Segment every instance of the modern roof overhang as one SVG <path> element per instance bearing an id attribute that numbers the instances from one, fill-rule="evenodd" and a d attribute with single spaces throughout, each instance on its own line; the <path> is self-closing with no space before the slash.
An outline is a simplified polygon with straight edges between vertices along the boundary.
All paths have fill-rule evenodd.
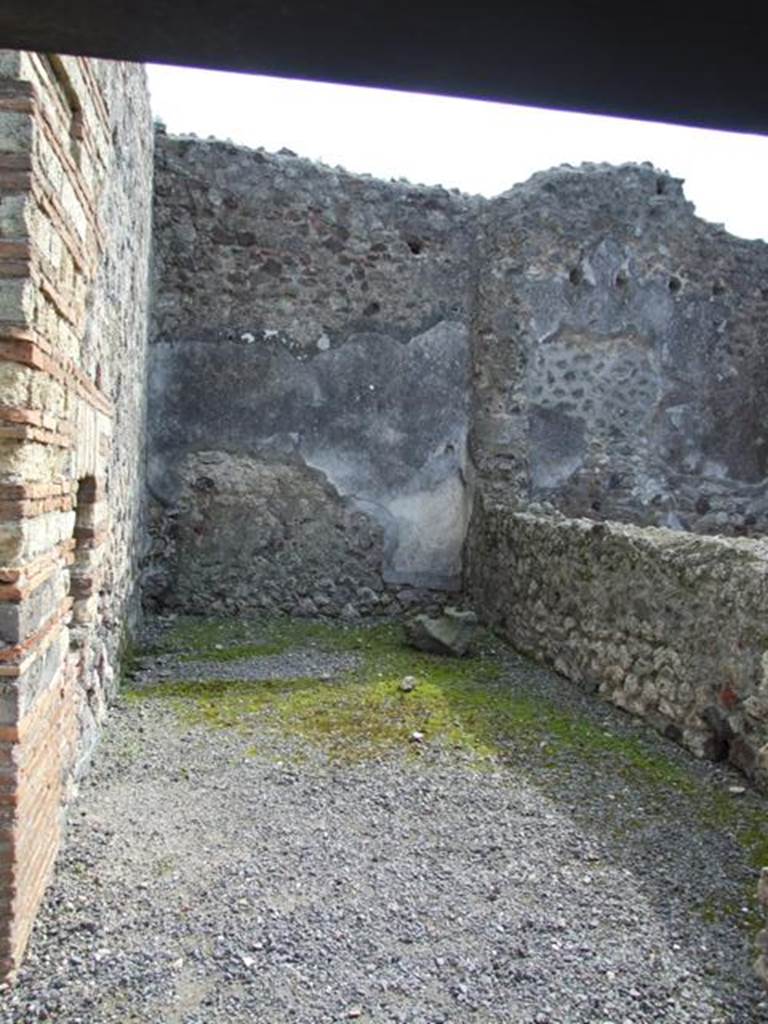
<path id="1" fill-rule="evenodd" d="M 349 0 L 101 0 L 2 0 L 0 7 L 0 46 L 169 63 L 486 99 L 760 133 L 768 133 L 768 43 L 764 5 L 686 3 L 626 4 L 558 0 L 464 4 L 420 0 L 410 3 Z"/>

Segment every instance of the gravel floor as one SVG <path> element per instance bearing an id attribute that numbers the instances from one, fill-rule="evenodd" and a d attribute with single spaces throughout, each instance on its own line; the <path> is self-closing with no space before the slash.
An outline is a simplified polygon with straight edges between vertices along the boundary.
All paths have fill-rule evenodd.
<path id="1" fill-rule="evenodd" d="M 507 1024 L 757 1024 L 768 1021 L 768 1001 L 750 973 L 750 938 L 740 916 L 755 873 L 727 830 L 701 825 L 684 799 L 655 799 L 608 773 L 598 780 L 576 755 L 551 769 L 498 758 L 482 771 L 462 751 L 411 744 L 368 763 L 333 765 L 320 750 L 263 725 L 246 737 L 237 731 L 182 724 L 172 708 L 159 701 L 118 704 L 79 800 L 71 810 L 68 839 L 16 987 L 1 994 L 0 1022 L 108 1022 L 311 1024 L 334 1021 Z M 640 735 L 700 781 L 733 799 L 764 807 L 753 793 L 728 795 L 742 781 L 721 768 L 696 763 L 632 721 L 545 671 L 501 650 L 509 685 L 575 709 L 615 735 Z M 254 679 L 309 672 L 334 676 L 352 657 L 305 650 L 216 666 L 216 673 Z M 144 667 L 144 678 L 174 677 L 179 665 L 166 656 Z M 730 910 L 715 914 L 702 895 Z"/>

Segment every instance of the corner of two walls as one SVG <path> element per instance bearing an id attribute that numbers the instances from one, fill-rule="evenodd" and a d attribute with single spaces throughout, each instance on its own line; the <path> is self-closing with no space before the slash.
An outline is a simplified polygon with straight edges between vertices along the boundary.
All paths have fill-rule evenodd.
<path id="1" fill-rule="evenodd" d="M 159 134 L 157 146 L 149 434 L 152 555 L 144 593 L 159 606 L 196 611 L 274 611 L 345 616 L 396 611 L 461 583 L 464 545 L 466 593 L 516 644 L 654 724 L 699 754 L 728 758 L 755 779 L 766 775 L 768 636 L 762 629 L 765 552 L 759 539 L 768 530 L 767 441 L 762 428 L 768 371 L 762 332 L 768 310 L 768 246 L 736 239 L 695 217 L 678 181 L 645 165 L 564 167 L 542 173 L 493 200 L 347 174 L 282 153 L 274 154 Z"/>
<path id="2" fill-rule="evenodd" d="M 768 376 L 764 332 L 768 314 L 768 245 L 732 238 L 721 228 L 696 218 L 677 181 L 647 166 L 586 165 L 541 173 L 489 204 L 482 238 L 481 274 L 474 326 L 476 392 L 471 446 L 477 471 L 475 508 L 467 545 L 467 589 L 483 615 L 518 647 L 647 721 L 700 756 L 729 760 L 760 784 L 768 785 L 768 629 L 765 624 L 768 571 L 768 488 L 764 423 Z"/>
<path id="3" fill-rule="evenodd" d="M 61 838 L 62 808 L 91 749 L 111 691 L 121 637 L 136 615 L 135 580 L 139 539 L 152 155 L 151 126 L 143 68 L 63 56 L 0 51 L 0 720 L 0 976 L 12 973 L 18 965 Z"/>

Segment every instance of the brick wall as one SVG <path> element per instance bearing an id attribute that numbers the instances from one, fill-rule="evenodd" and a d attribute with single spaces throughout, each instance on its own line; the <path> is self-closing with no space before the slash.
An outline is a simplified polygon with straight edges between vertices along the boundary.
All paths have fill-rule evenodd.
<path id="1" fill-rule="evenodd" d="M 61 809 L 73 785 L 76 767 L 86 758 L 109 693 L 121 624 L 131 617 L 132 560 L 140 512 L 139 461 L 143 403 L 151 143 L 143 72 L 138 68 L 61 56 L 0 51 L 0 975 L 12 972 L 22 953 L 60 841 Z"/>

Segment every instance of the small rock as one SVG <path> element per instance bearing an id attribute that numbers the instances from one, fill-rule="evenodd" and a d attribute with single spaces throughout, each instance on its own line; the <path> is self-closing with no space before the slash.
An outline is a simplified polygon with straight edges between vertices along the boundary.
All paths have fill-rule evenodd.
<path id="1" fill-rule="evenodd" d="M 341 618 L 345 621 L 355 621 L 360 618 L 360 614 L 356 607 L 352 603 L 348 602 L 343 608 L 341 612 Z"/>
<path id="2" fill-rule="evenodd" d="M 732 785 L 728 787 L 728 791 L 731 795 L 738 796 L 744 795 L 746 792 L 746 787 L 741 786 L 737 785 Z"/>
<path id="3" fill-rule="evenodd" d="M 420 731 L 413 731 L 409 738 L 411 742 L 418 743 L 423 742 L 424 738 L 424 733 Z"/>
<path id="4" fill-rule="evenodd" d="M 360 1018 L 363 1012 L 361 1007 L 356 1006 L 349 1009 L 346 1015 L 348 1019 L 353 1019 Z"/>
<path id="5" fill-rule="evenodd" d="M 297 604 L 297 614 L 302 617 L 312 617 L 316 615 L 318 611 L 318 606 L 315 601 L 308 597 L 302 597 Z M 325 603 L 327 603 L 327 599 L 325 599 Z"/>
<path id="6" fill-rule="evenodd" d="M 409 675 L 402 679 L 399 685 L 399 689 L 403 692 L 412 692 L 416 688 L 417 682 L 416 677 Z"/>

